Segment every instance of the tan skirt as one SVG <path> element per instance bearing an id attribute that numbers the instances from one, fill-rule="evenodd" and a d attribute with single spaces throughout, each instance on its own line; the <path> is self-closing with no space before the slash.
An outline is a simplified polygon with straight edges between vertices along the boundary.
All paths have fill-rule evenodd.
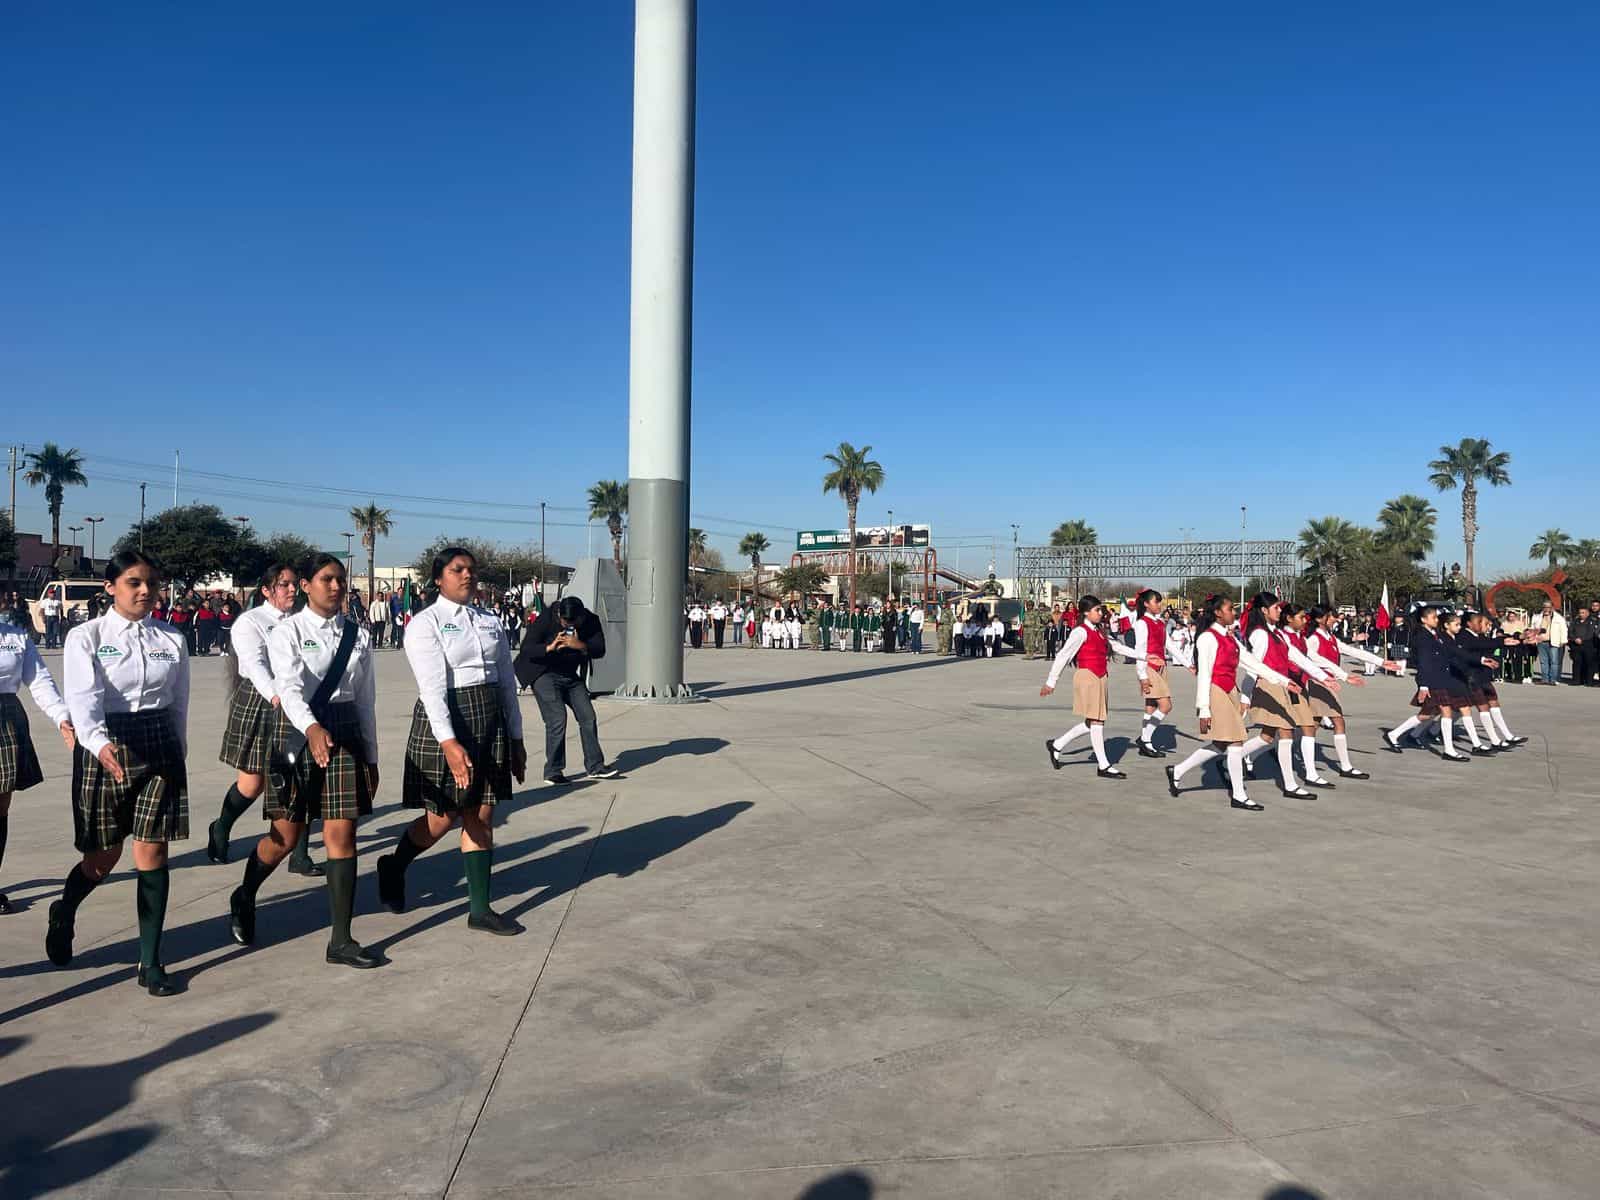
<path id="1" fill-rule="evenodd" d="M 1342 718 L 1344 714 L 1339 698 L 1319 683 L 1312 681 L 1307 689 L 1311 710 L 1316 718 Z"/>
<path id="2" fill-rule="evenodd" d="M 1259 728 L 1291 730 L 1299 726 L 1300 720 L 1295 714 L 1287 692 L 1280 685 L 1257 679 L 1252 693 L 1250 709 L 1251 723 Z"/>
<path id="3" fill-rule="evenodd" d="M 1247 737 L 1241 702 L 1236 691 L 1225 692 L 1213 683 L 1210 687 L 1211 731 L 1203 736 L 1215 741 L 1229 743 L 1242 743 Z"/>
<path id="4" fill-rule="evenodd" d="M 1159 669 L 1150 668 L 1147 672 L 1147 679 L 1150 685 L 1150 690 L 1142 696 L 1146 701 L 1172 697 L 1166 667 Z"/>
<path id="5" fill-rule="evenodd" d="M 1105 722 L 1107 715 L 1107 679 L 1083 668 L 1077 668 L 1074 673 L 1073 684 L 1073 712 L 1084 719 Z"/>

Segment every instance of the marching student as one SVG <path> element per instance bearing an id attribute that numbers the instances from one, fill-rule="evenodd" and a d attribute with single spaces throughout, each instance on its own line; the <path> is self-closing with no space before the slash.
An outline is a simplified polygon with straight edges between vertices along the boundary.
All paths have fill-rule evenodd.
<path id="1" fill-rule="evenodd" d="M 40 711 L 57 727 L 69 752 L 76 746 L 75 734 L 68 710 L 28 631 L 8 622 L 0 621 L 0 866 L 3 862 L 7 838 L 9 809 L 13 792 L 25 790 L 45 780 L 30 735 L 29 721 L 17 693 L 26 685 Z M 0 915 L 11 911 L 7 897 L 0 891 Z"/>
<path id="2" fill-rule="evenodd" d="M 1398 663 L 1343 641 L 1335 635 L 1336 610 L 1320 605 L 1312 608 L 1308 613 L 1307 642 L 1312 656 L 1338 677 L 1354 686 L 1363 686 L 1363 680 L 1340 670 L 1340 659 L 1348 657 L 1370 668 L 1379 667 L 1391 671 L 1399 671 Z M 1342 778 L 1361 779 L 1371 778 L 1368 773 L 1355 767 L 1350 758 L 1346 723 L 1339 695 L 1313 680 L 1306 691 L 1315 718 L 1331 720 L 1334 733 L 1334 744 L 1338 759 L 1337 772 Z M 1309 771 L 1315 753 L 1315 730 L 1310 747 L 1302 743 Z"/>
<path id="3" fill-rule="evenodd" d="M 1196 706 L 1201 737 L 1210 739 L 1211 745 L 1199 748 L 1179 764 L 1166 767 L 1170 795 L 1180 796 L 1179 780 L 1190 770 L 1225 754 L 1231 807 L 1247 811 L 1262 811 L 1264 806 L 1250 799 L 1245 791 L 1244 746 L 1247 734 L 1238 687 L 1241 668 L 1258 683 L 1270 683 L 1289 695 L 1299 693 L 1298 685 L 1243 647 L 1229 631 L 1235 616 L 1233 600 L 1226 596 L 1212 596 L 1203 605 L 1196 623 Z"/>
<path id="4" fill-rule="evenodd" d="M 405 912 L 405 872 L 410 863 L 460 822 L 462 862 L 469 896 L 468 928 L 507 937 L 522 932 L 522 927 L 490 909 L 494 810 L 511 799 L 512 780 L 524 781 L 527 758 L 509 640 L 493 614 L 471 603 L 477 584 L 475 555 L 463 547 L 446 547 L 432 559 L 432 582 L 439 595 L 412 623 L 404 650 L 419 688 L 406 747 L 402 805 L 425 809 L 399 838 L 394 851 L 377 859 L 379 899 L 394 913 Z"/>
<path id="5" fill-rule="evenodd" d="M 1166 758 L 1166 752 L 1155 748 L 1153 739 L 1156 728 L 1172 710 L 1171 693 L 1167 673 L 1167 634 L 1166 623 L 1159 613 L 1163 595 L 1153 589 L 1145 589 L 1132 601 L 1135 668 L 1143 698 L 1144 712 L 1138 743 L 1141 757 Z"/>
<path id="6" fill-rule="evenodd" d="M 1288 632 L 1281 625 L 1286 606 L 1274 593 L 1262 592 L 1251 601 L 1242 626 L 1250 652 L 1278 676 L 1287 677 L 1295 686 L 1293 692 L 1269 678 L 1257 677 L 1250 699 L 1250 719 L 1267 743 L 1276 742 L 1282 792 L 1286 797 L 1305 799 L 1312 795 L 1296 778 L 1293 761 L 1295 731 L 1314 732 L 1315 720 L 1302 692 L 1307 679 L 1316 681 L 1332 692 L 1340 687 L 1332 673 L 1318 666 L 1289 640 Z M 1334 786 L 1316 775 L 1313 767 L 1307 781 L 1320 788 Z M 1304 612 L 1297 606 L 1290 606 L 1297 614 Z"/>
<path id="7" fill-rule="evenodd" d="M 108 612 L 69 631 L 63 654 L 64 691 L 77 741 L 73 777 L 74 846 L 84 856 L 66 877 L 61 898 L 50 905 L 45 946 L 50 962 L 63 967 L 72 961 L 76 913 L 83 900 L 116 867 L 125 841 L 132 837 L 140 950 L 137 983 L 154 996 L 172 996 L 183 989 L 161 964 L 161 943 L 169 891 L 168 842 L 188 837 L 187 777 L 185 763 L 190 678 L 187 639 L 179 630 L 149 618 L 160 582 L 157 564 L 140 551 L 124 551 L 109 559 L 104 583 L 113 605 Z"/>
<path id="8" fill-rule="evenodd" d="M 1087 594 L 1078 603 L 1083 620 L 1071 633 L 1054 660 L 1039 695 L 1046 696 L 1052 694 L 1067 663 L 1074 662 L 1073 693 L 1073 712 L 1082 718 L 1080 724 L 1058 737 L 1045 739 L 1048 757 L 1053 768 L 1061 769 L 1060 756 L 1076 737 L 1088 733 L 1098 766 L 1097 775 L 1102 778 L 1125 779 L 1127 774 L 1110 763 L 1105 750 L 1104 725 L 1107 715 L 1107 671 L 1112 652 L 1132 658 L 1134 651 L 1119 641 L 1109 638 L 1101 628 L 1106 612 L 1097 597 Z"/>
<path id="9" fill-rule="evenodd" d="M 1339 664 L 1311 654 L 1306 635 L 1309 611 L 1293 602 L 1283 602 L 1277 631 L 1286 642 L 1292 668 L 1289 674 L 1302 688 L 1302 695 L 1290 697 L 1291 711 L 1298 722 L 1299 743 L 1304 764 L 1305 783 L 1310 787 L 1331 789 L 1337 786 L 1321 777 L 1316 764 L 1316 726 L 1319 715 L 1308 694 L 1313 687 L 1337 702 L 1338 688 L 1347 682 L 1354 687 L 1364 686 L 1364 678 L 1350 676 Z M 1307 666 L 1319 668 L 1324 677 L 1317 677 Z"/>
<path id="10" fill-rule="evenodd" d="M 325 876 L 330 909 L 331 936 L 324 961 L 359 969 L 378 967 L 382 960 L 359 945 L 351 935 L 357 862 L 355 832 L 358 817 L 370 813 L 379 780 L 371 635 L 346 608 L 348 588 L 342 559 L 319 553 L 306 564 L 299 579 L 306 606 L 281 620 L 267 638 L 273 681 L 285 716 L 304 741 L 290 737 L 294 755 L 276 759 L 266 813 L 271 825 L 246 862 L 242 883 L 230 896 L 230 934 L 239 945 L 254 944 L 258 888 L 302 837 L 311 819 L 321 817 L 326 851 Z"/>
<path id="11" fill-rule="evenodd" d="M 1500 749 L 1509 749 L 1528 741 L 1527 737 L 1513 735 L 1505 719 L 1493 678 L 1493 670 L 1485 664 L 1501 646 L 1512 647 L 1520 645 L 1520 638 L 1493 637 L 1489 617 L 1484 612 L 1469 612 L 1465 618 L 1464 627 L 1457 636 L 1457 643 L 1469 659 L 1468 676 L 1472 699 L 1491 743 Z"/>
<path id="12" fill-rule="evenodd" d="M 1457 660 L 1461 653 L 1441 636 L 1441 611 L 1434 605 L 1424 605 L 1417 613 L 1418 623 L 1411 642 L 1411 656 L 1417 674 L 1417 691 L 1411 702 L 1419 711 L 1395 728 L 1382 730 L 1384 747 L 1392 753 L 1402 753 L 1399 739 L 1429 720 L 1439 718 L 1443 746 L 1442 757 L 1445 761 L 1460 764 L 1470 761 L 1470 757 L 1455 750 L 1453 735 L 1455 711 L 1466 704 L 1467 683 Z M 1471 741 L 1476 742 L 1476 733 L 1469 719 L 1464 722 Z"/>
<path id="13" fill-rule="evenodd" d="M 230 835 L 235 822 L 265 791 L 270 757 L 283 749 L 289 727 L 273 681 L 267 646 L 268 636 L 294 607 L 298 576 L 294 566 L 282 562 L 270 564 L 259 578 L 255 605 L 236 620 L 231 641 L 230 667 L 235 677 L 219 760 L 237 771 L 236 781 L 223 799 L 219 817 L 208 827 L 207 856 L 213 863 L 227 863 Z M 323 872 L 308 856 L 309 835 L 296 843 L 287 868 L 293 873 L 316 877 Z"/>

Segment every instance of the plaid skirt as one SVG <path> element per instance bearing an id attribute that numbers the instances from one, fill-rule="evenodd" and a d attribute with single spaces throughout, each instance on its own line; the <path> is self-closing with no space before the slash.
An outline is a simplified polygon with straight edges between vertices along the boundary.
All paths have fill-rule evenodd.
<path id="1" fill-rule="evenodd" d="M 0 796 L 23 790 L 41 783 L 44 777 L 31 740 L 28 717 L 16 693 L 0 693 Z"/>
<path id="2" fill-rule="evenodd" d="M 79 742 L 74 754 L 73 807 L 76 848 L 83 853 L 111 849 L 130 836 L 137 840 L 153 842 L 180 840 L 188 837 L 187 775 L 182 749 L 171 710 L 159 709 L 132 713 L 106 714 L 106 724 L 111 743 L 118 750 L 126 778 L 119 784 Z"/>
<path id="3" fill-rule="evenodd" d="M 307 745 L 300 748 L 292 771 L 282 778 L 274 772 L 264 795 L 263 815 L 268 821 L 285 820 L 301 824 L 313 820 L 354 820 L 373 811 L 367 754 L 356 704 L 345 702 L 332 704 L 322 725 L 333 741 L 327 768 L 317 766 Z"/>
<path id="4" fill-rule="evenodd" d="M 282 748 L 290 726 L 280 706 L 275 706 L 265 699 L 248 679 L 240 678 L 231 696 L 228 719 L 219 756 L 221 762 L 246 773 L 266 774 L 271 753 Z"/>
<path id="5" fill-rule="evenodd" d="M 1464 693 L 1444 692 L 1436 689 L 1430 690 L 1424 699 L 1420 689 L 1409 703 L 1418 709 L 1418 717 L 1428 719 L 1439 716 L 1443 707 L 1457 709 L 1471 706 L 1471 702 Z"/>
<path id="6" fill-rule="evenodd" d="M 510 739 L 502 711 L 498 684 L 483 684 L 449 690 L 447 699 L 453 730 L 473 766 L 473 778 L 464 796 L 458 788 L 420 700 L 416 702 L 407 742 L 402 791 L 402 806 L 425 809 L 437 815 L 453 814 L 463 809 L 509 801 L 511 794 Z"/>

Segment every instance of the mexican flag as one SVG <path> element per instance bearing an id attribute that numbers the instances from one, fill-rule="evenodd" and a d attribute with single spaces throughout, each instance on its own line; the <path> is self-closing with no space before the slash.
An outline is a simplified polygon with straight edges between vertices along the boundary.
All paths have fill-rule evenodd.
<path id="1" fill-rule="evenodd" d="M 1374 622 L 1376 628 L 1380 630 L 1387 630 L 1391 625 L 1390 602 L 1387 583 L 1385 582 L 1379 603 L 1375 613 Z"/>

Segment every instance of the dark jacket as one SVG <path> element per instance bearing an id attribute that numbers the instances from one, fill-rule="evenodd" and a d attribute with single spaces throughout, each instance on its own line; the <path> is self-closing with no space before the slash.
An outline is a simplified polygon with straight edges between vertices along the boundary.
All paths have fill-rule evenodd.
<path id="1" fill-rule="evenodd" d="M 1447 696 L 1457 695 L 1465 691 L 1466 678 L 1460 662 L 1464 657 L 1454 644 L 1442 635 L 1419 625 L 1412 639 L 1412 664 L 1415 668 L 1418 687 Z"/>
<path id="2" fill-rule="evenodd" d="M 586 609 L 575 622 L 575 632 L 587 649 L 587 655 L 567 648 L 551 652 L 546 649 L 562 627 L 554 606 L 539 615 L 526 632 L 513 668 L 521 685 L 530 686 L 546 672 L 575 679 L 584 674 L 586 661 L 602 658 L 605 653 L 605 638 L 599 618 Z"/>
<path id="3" fill-rule="evenodd" d="M 1481 659 L 1494 659 L 1501 645 L 1500 640 L 1492 637 L 1481 637 L 1464 628 L 1457 633 L 1456 645 L 1463 657 L 1462 668 L 1466 680 L 1474 687 L 1482 687 L 1493 682 L 1493 668 L 1483 666 Z"/>

